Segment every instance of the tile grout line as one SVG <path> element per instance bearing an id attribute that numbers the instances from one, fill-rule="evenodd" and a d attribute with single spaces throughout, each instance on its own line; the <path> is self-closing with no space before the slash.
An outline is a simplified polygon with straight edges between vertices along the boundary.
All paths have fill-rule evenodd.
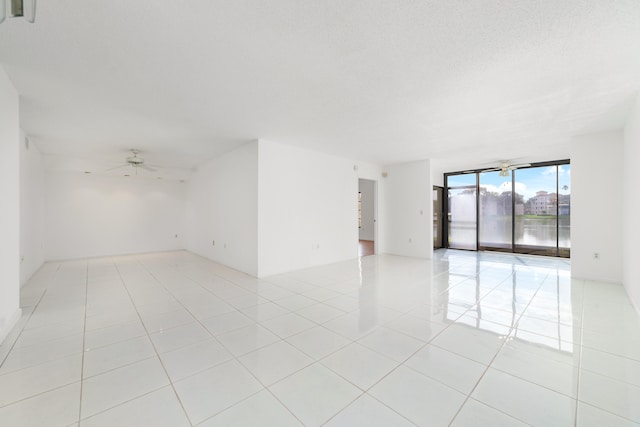
<path id="1" fill-rule="evenodd" d="M 398 363 L 398 365 L 365 390 L 364 393 L 374 398 L 376 397 L 368 394 L 369 390 L 370 390 L 394 372 L 401 366 L 403 366 L 419 374 L 437 382 L 455 391 L 459 391 L 449 385 L 428 376 L 405 365 L 407 361 L 420 351 L 429 345 L 435 345 L 430 343 L 446 331 L 450 327 L 455 324 L 455 320 L 453 320 L 441 330 L 435 334 L 427 341 L 402 361 Z M 379 325 L 369 333 L 355 340 L 340 334 L 338 334 L 350 340 L 350 343 L 331 353 L 321 358 L 324 359 L 336 353 L 347 346 L 355 343 L 362 345 L 366 348 L 369 348 L 358 342 L 361 339 L 373 333 L 382 326 L 387 327 L 400 334 L 422 341 L 423 340 L 405 333 L 403 331 L 399 331 L 391 327 L 385 326 L 392 322 L 391 320 L 384 325 Z M 349 380 L 337 372 L 333 371 L 331 368 L 327 368 L 354 386 L 362 390 L 360 387 L 354 384 Z M 397 362 L 395 359 L 392 359 L 376 350 L 370 349 L 378 354 Z M 411 310 L 399 316 L 395 320 L 410 314 Z M 456 318 L 456 320 L 463 316 L 469 309 L 464 312 L 459 314 Z M 426 322 L 435 323 L 427 319 L 421 319 Z M 501 282 L 492 288 L 492 290 L 498 287 Z M 330 331 L 336 333 L 328 328 L 324 328 Z M 506 277 L 503 281 L 508 279 Z"/>
<path id="2" fill-rule="evenodd" d="M 125 404 L 137 399 L 147 396 L 156 392 L 163 389 L 169 385 L 164 385 L 149 391 L 139 396 L 133 398 L 127 401 L 119 403 L 113 406 L 103 409 L 96 413 L 86 417 L 82 421 L 74 422 L 72 425 L 78 424 L 82 422 L 99 416 L 100 415 L 108 412 Z M 148 360 L 148 358 L 143 360 Z M 125 366 L 132 365 L 130 364 Z"/>
<path id="3" fill-rule="evenodd" d="M 362 395 L 366 395 L 371 397 L 385 406 L 388 407 L 385 403 L 380 401 L 374 396 L 368 393 L 370 390 L 402 366 L 415 372 L 418 374 L 437 382 L 457 392 L 459 391 L 449 385 L 428 376 L 409 367 L 404 364 L 416 354 L 429 345 L 439 336 L 445 332 L 448 328 L 455 324 L 455 320 L 447 325 L 417 349 L 386 374 L 384 375 L 368 388 L 365 390 L 354 384 L 351 381 L 344 377 L 339 373 L 323 365 L 324 366 L 335 374 L 339 376 L 349 383 L 354 385 L 357 389 L 363 390 L 363 394 L 359 395 L 354 401 L 361 397 Z M 375 329 L 379 329 L 382 325 L 378 325 L 374 330 L 362 337 L 356 340 L 352 340 L 345 336 L 352 342 L 344 346 L 332 353 L 322 358 L 323 360 L 331 355 L 336 353 L 348 345 L 354 344 L 354 343 L 362 345 L 358 341 L 363 338 L 375 332 Z M 395 330 L 394 328 L 389 328 L 392 330 L 403 335 L 422 341 L 422 340 L 400 331 Z M 331 419 L 335 418 L 339 413 L 352 403 L 351 401 L 350 403 L 331 417 Z M 388 358 L 397 362 L 395 359 L 392 359 L 385 355 L 376 351 L 377 350 L 369 349 L 378 354 Z M 398 412 L 394 409 L 390 408 L 393 412 L 397 414 L 406 419 L 406 417 Z M 405 316 L 410 314 L 411 310 L 403 314 L 394 320 Z M 467 310 L 459 315 L 455 318 L 458 319 L 464 315 L 469 309 Z M 434 323 L 427 319 L 423 319 L 425 322 Z M 498 287 L 501 284 L 497 284 L 492 290 Z M 463 406 L 467 399 L 463 403 L 460 408 Z M 324 328 L 332 332 L 329 328 Z M 412 424 L 416 424 L 415 423 L 409 420 Z M 390 320 L 387 324 L 392 322 Z M 369 347 L 363 346 L 367 349 Z M 505 278 L 503 281 L 507 279 Z"/>
<path id="4" fill-rule="evenodd" d="M 240 357 L 237 356 L 226 347 L 215 335 L 211 333 L 201 321 L 195 316 L 191 312 L 181 301 L 176 298 L 170 290 L 166 288 L 166 287 L 146 265 L 142 262 L 136 259 L 137 262 L 146 270 L 148 274 L 152 276 L 156 282 L 160 284 L 165 290 L 171 294 L 174 299 L 188 312 L 194 317 L 195 322 L 199 323 L 212 337 L 219 344 L 231 355 L 233 359 L 249 373 L 263 388 L 233 404 L 229 406 L 222 409 L 216 413 L 199 422 L 198 425 L 205 421 L 216 416 L 225 411 L 250 398 L 264 390 L 270 393 L 271 396 L 275 399 L 297 420 L 304 424 L 290 409 L 290 408 L 280 401 L 280 399 L 271 391 L 270 386 L 267 386 L 248 369 L 246 367 L 240 360 Z M 182 406 L 185 414 L 193 426 L 194 425 L 187 413 L 181 400 L 170 378 L 169 379 L 170 381 L 175 393 L 176 397 Z M 200 373 L 212 368 L 213 367 L 209 367 L 197 373 L 193 374 L 188 377 L 182 379 L 190 378 Z M 158 353 L 158 358 L 163 367 L 166 373 L 166 369 L 163 362 Z M 222 362 L 214 366 L 215 367 L 219 366 L 227 362 Z M 295 372 L 298 372 L 303 369 L 312 365 L 308 365 Z M 280 338 L 280 342 L 287 342 L 278 336 Z M 197 282 L 201 289 L 203 286 Z M 257 349 L 256 350 L 266 347 L 266 345 Z M 155 350 L 155 345 L 152 343 Z M 291 374 L 286 377 L 288 377 L 293 374 Z M 254 322 L 257 324 L 259 322 Z M 280 382 L 281 380 L 277 381 Z"/>
<path id="5" fill-rule="evenodd" d="M 581 312 L 580 321 L 580 341 L 578 347 L 578 374 L 576 386 L 575 408 L 574 415 L 574 426 L 577 426 L 578 422 L 579 407 L 580 397 L 580 388 L 582 373 L 582 363 L 584 331 L 585 302 L 586 283 L 583 279 L 582 284 Z"/>
<path id="6" fill-rule="evenodd" d="M 419 425 L 409 419 L 404 415 L 400 413 L 395 409 L 389 406 L 384 402 L 380 401 L 377 397 L 368 393 L 368 391 L 365 391 L 353 401 L 339 411 L 322 425 L 326 424 L 339 415 L 340 413 L 354 402 L 359 399 L 363 396 L 366 396 L 374 400 L 382 405 L 408 422 L 416 426 Z"/>
<path id="7" fill-rule="evenodd" d="M 112 259 L 112 262 L 116 270 L 134 308 L 141 324 L 145 331 L 146 336 L 155 352 L 155 356 L 162 367 L 164 372 L 176 398 L 179 403 L 184 414 L 189 423 L 193 426 L 194 424 L 191 420 L 182 401 L 179 396 L 175 388 L 175 386 L 164 364 L 156 347 L 138 310 L 138 306 L 136 304 L 122 275 L 122 273 L 116 261 Z M 125 402 L 121 402 L 118 406 L 136 399 L 142 396 L 137 396 Z M 140 264 L 140 262 L 135 258 L 136 262 Z M 156 281 L 158 280 L 153 276 Z M 166 387 L 164 386 L 160 388 Z"/>
<path id="8" fill-rule="evenodd" d="M 84 385 L 84 373 L 85 347 L 86 335 L 87 313 L 88 296 L 89 280 L 89 262 L 87 259 L 85 270 L 85 294 L 84 309 L 83 330 L 82 347 L 82 351 L 80 371 L 80 392 L 78 410 L 78 419 L 77 421 L 79 426 L 82 416 L 82 401 Z"/>
<path id="9" fill-rule="evenodd" d="M 5 405 L 1 406 L 0 408 L 6 408 L 10 406 L 18 404 L 39 396 L 46 394 L 50 392 L 58 390 L 81 382 L 79 381 L 71 381 L 73 382 L 66 383 L 47 390 L 42 391 L 22 398 Z M 71 424 L 75 424 L 78 422 L 76 421 Z"/>
<path id="10" fill-rule="evenodd" d="M 262 326 L 275 335 L 281 340 L 258 348 L 242 355 L 237 356 L 230 352 L 237 360 L 239 364 L 245 368 L 264 388 L 271 396 L 297 420 L 304 426 L 304 422 L 277 396 L 273 392 L 270 387 L 279 383 L 301 371 L 315 364 L 320 364 L 319 360 L 297 348 L 296 346 L 290 343 L 268 328 L 261 325 L 261 322 L 256 319 L 252 319 L 256 325 Z M 270 345 L 276 344 L 278 342 L 282 342 L 292 347 L 297 351 L 309 357 L 312 361 L 311 363 L 289 374 L 270 385 L 266 385 L 245 366 L 239 358 L 245 355 L 257 351 Z M 270 300 L 268 301 L 282 308 L 286 309 L 289 312 L 280 316 L 288 315 L 296 312 L 291 310 L 276 303 L 277 300 Z M 293 336 L 304 333 L 310 329 L 321 326 L 322 325 L 310 319 L 306 319 L 315 324 L 313 327 L 292 335 Z M 209 419 L 214 417 L 226 410 L 250 398 L 248 397 L 241 401 L 213 415 Z M 290 289 L 283 288 L 273 283 L 272 285 L 286 290 L 292 292 Z M 293 295 L 303 295 L 300 293 L 295 293 L 294 291 Z M 243 312 L 239 309 L 235 309 L 239 312 Z M 271 320 L 266 318 L 264 321 Z M 225 349 L 224 343 L 221 343 Z M 281 317 L 279 316 L 275 316 L 274 318 Z"/>
<path id="11" fill-rule="evenodd" d="M 32 317 L 47 293 L 49 286 L 47 285 L 37 302 L 24 325 L 20 331 L 7 354 L 1 364 L 3 364 L 14 349 L 15 345 L 25 329 L 24 329 Z M 56 390 L 63 388 L 81 381 L 75 381 L 55 387 L 49 390 L 45 390 L 25 397 L 16 401 L 0 406 L 2 408 L 10 406 L 30 399 L 47 393 Z M 22 368 L 15 371 L 8 372 L 5 374 L 11 374 L 23 370 L 53 362 L 70 356 L 70 355 L 58 358 L 51 361 L 39 363 L 31 366 Z M 55 276 L 58 274 L 61 264 L 59 264 L 51 278 L 49 280 L 53 281 Z"/>
<path id="12" fill-rule="evenodd" d="M 488 363 L 486 368 L 467 395 L 465 399 L 450 422 L 449 425 L 453 423 L 460 413 L 462 409 L 471 398 L 471 396 L 477 388 L 491 367 L 494 362 L 509 340 L 509 337 L 517 326 L 524 313 L 531 304 L 535 297 L 538 293 L 544 282 L 550 273 L 548 271 L 547 273 L 538 286 L 535 293 L 531 297 L 525 307 L 519 315 L 517 321 L 512 325 L 511 325 L 509 330 L 505 336 L 505 338 L 493 357 Z M 492 406 L 483 402 L 486 406 L 503 413 L 504 412 Z M 508 414 L 510 417 L 529 424 L 513 415 Z M 514 271 L 512 275 L 516 273 Z"/>
<path id="13" fill-rule="evenodd" d="M 14 349 L 16 344 L 23 333 L 26 327 L 33 316 L 36 310 L 39 306 L 47 292 L 48 288 L 43 290 L 41 295 L 30 314 L 28 318 L 12 343 L 7 353 L 3 359 L 0 363 L 0 368 L 2 367 Z"/>
<path id="14" fill-rule="evenodd" d="M 289 343 L 286 339 L 279 336 L 280 335 L 275 334 L 280 340 L 276 342 L 260 347 L 249 352 L 241 355 L 236 355 L 232 352 L 229 353 L 236 359 L 238 363 L 246 369 L 259 383 L 263 385 L 264 389 L 270 393 L 282 406 L 298 420 L 303 424 L 304 424 L 290 409 L 287 405 L 283 402 L 271 391 L 270 387 L 283 381 L 301 371 L 315 364 L 319 365 L 330 371 L 358 389 L 362 391 L 356 398 L 349 402 L 335 414 L 329 419 L 323 423 L 326 423 L 336 416 L 343 410 L 350 405 L 356 400 L 367 393 L 361 388 L 342 376 L 342 375 L 325 366 L 321 361 L 322 360 L 352 344 L 357 343 L 358 339 L 354 340 L 349 337 L 340 334 L 325 327 L 324 325 L 311 320 L 315 324 L 314 328 L 316 327 L 320 327 L 326 330 L 344 338 L 348 341 L 345 345 L 340 347 L 334 351 L 318 359 L 310 355 L 299 349 L 294 345 Z M 258 378 L 244 365 L 240 359 L 240 357 L 277 343 L 278 342 L 283 342 L 286 344 L 291 346 L 298 351 L 310 357 L 313 361 L 309 364 L 295 371 L 290 373 L 284 377 L 278 380 L 274 383 L 268 386 L 266 385 Z M 258 393 L 258 391 L 250 396 L 234 404 L 229 407 L 222 410 L 206 419 L 210 419 L 230 408 L 248 399 Z M 256 325 L 261 325 L 261 322 L 254 319 L 252 319 Z M 295 315 L 296 311 L 288 311 L 290 312 L 282 315 L 282 316 L 294 313 Z M 306 332 L 306 330 L 290 336 L 294 336 Z M 350 314 L 350 312 L 345 312 L 340 316 Z M 272 300 L 268 301 L 277 305 L 279 305 Z M 147 269 L 150 274 L 155 277 L 153 273 Z M 226 348 L 225 343 L 221 343 L 222 346 Z M 376 353 L 386 357 L 386 356 L 376 351 Z M 301 293 L 295 293 L 295 295 L 301 295 Z M 288 310 L 290 310 L 286 307 L 280 306 Z M 406 418 L 400 414 L 397 414 L 404 418 Z M 240 312 L 242 310 L 235 309 Z M 370 332 L 373 333 L 374 329 Z M 394 409 L 393 411 L 397 413 Z M 280 316 L 276 316 L 275 318 Z M 192 376 L 197 374 L 193 374 Z M 202 285 L 199 286 L 203 287 Z"/>
<path id="15" fill-rule="evenodd" d="M 49 286 L 48 284 L 43 290 L 41 294 L 24 324 L 17 335 L 10 348 L 3 359 L 0 363 L 0 368 L 4 364 L 6 360 L 14 349 L 17 342 L 21 336 L 29 322 L 33 316 L 36 310 L 40 305 L 42 301 L 47 293 Z M 55 277 L 58 273 L 61 266 L 60 262 L 57 267 L 51 276 L 51 278 L 47 280 L 47 283 Z"/>
<path id="16" fill-rule="evenodd" d="M 369 390 L 370 390 L 385 378 L 404 364 L 400 363 L 368 388 L 364 389 L 354 383 L 340 373 L 321 363 L 322 360 L 331 356 L 344 348 L 344 347 L 324 357 L 316 362 L 326 369 L 328 370 L 361 391 L 361 393 L 356 398 L 349 402 L 321 425 L 324 425 L 339 415 L 341 412 L 363 396 L 367 396 L 375 400 L 412 424 L 417 425 L 405 416 L 378 399 L 373 395 L 369 394 Z M 350 345 L 358 342 L 354 341 L 347 345 Z M 375 352 L 379 354 L 381 353 Z"/>
<path id="17" fill-rule="evenodd" d="M 233 359 L 229 360 L 234 360 L 239 364 L 245 369 L 244 365 L 240 362 L 239 357 L 232 352 L 213 334 L 206 327 L 200 320 L 200 319 L 193 314 L 178 298 L 176 298 L 172 291 L 167 288 L 157 277 L 149 268 L 149 267 L 139 260 L 137 258 L 136 260 L 159 285 L 163 287 L 166 291 L 170 293 L 173 298 L 194 318 L 194 323 L 197 323 L 207 331 L 211 337 L 213 339 L 225 349 L 231 355 Z M 177 392 L 173 386 L 173 381 L 169 378 L 170 381 L 174 389 L 174 393 L 176 397 L 180 402 L 187 417 L 193 426 L 194 425 L 187 413 L 181 400 Z M 193 374 L 180 380 L 180 381 L 194 376 L 211 368 L 219 366 L 227 362 L 222 362 L 218 364 Z M 232 405 L 223 409 L 207 418 L 208 419 L 214 417 L 220 413 L 234 406 L 241 402 L 237 402 Z M 253 373 L 247 370 L 251 376 L 255 378 L 265 389 L 267 389 Z M 193 280 L 199 287 L 208 291 L 199 281 Z M 260 390 L 241 400 L 243 401 L 253 396 L 263 390 Z M 157 354 L 161 364 L 166 373 L 166 368 L 165 368 L 161 358 L 158 352 Z M 192 280 L 190 277 L 178 271 L 182 275 Z M 149 338 L 152 342 L 152 344 L 157 352 L 155 346 L 149 335 Z M 198 424 L 205 421 L 205 420 L 199 422 Z M 209 292 L 216 296 L 213 292 Z M 215 275 L 219 278 L 221 276 Z M 135 307 L 135 301 L 134 304 Z M 144 327 L 144 321 L 143 324 Z M 146 325 L 145 328 L 146 331 Z"/>

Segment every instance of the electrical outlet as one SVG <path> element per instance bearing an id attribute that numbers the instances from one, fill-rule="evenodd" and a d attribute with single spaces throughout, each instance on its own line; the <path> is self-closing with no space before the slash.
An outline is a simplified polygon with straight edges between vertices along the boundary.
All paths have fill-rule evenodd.
<path id="1" fill-rule="evenodd" d="M 600 254 L 598 252 L 594 252 L 593 254 L 593 258 L 595 259 L 599 259 L 600 258 Z"/>

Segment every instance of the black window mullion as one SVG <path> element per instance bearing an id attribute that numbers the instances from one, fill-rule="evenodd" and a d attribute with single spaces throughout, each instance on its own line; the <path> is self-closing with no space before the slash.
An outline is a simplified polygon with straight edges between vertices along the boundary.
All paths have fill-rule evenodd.
<path id="1" fill-rule="evenodd" d="M 558 182 L 560 179 L 560 174 L 559 165 L 556 165 L 556 256 L 560 256 L 560 188 Z"/>
<path id="2" fill-rule="evenodd" d="M 477 252 L 480 248 L 479 236 L 480 230 L 479 222 L 480 198 L 479 178 L 480 174 L 481 173 L 477 172 L 475 173 L 476 177 L 476 250 Z"/>
<path id="3" fill-rule="evenodd" d="M 511 195 L 512 199 L 512 243 L 511 252 L 515 254 L 515 209 L 516 201 L 515 180 L 516 170 L 514 169 L 511 174 L 512 182 L 512 191 Z"/>

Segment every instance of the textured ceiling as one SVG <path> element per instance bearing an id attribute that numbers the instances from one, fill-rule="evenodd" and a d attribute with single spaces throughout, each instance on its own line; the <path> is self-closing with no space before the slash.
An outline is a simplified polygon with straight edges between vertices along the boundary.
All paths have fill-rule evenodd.
<path id="1" fill-rule="evenodd" d="M 503 159 L 535 159 L 544 151 L 544 161 L 569 157 L 570 136 L 621 128 L 640 86 L 640 1 L 568 0 L 418 0 L 240 0 L 212 1 L 122 0 L 96 1 L 40 0 L 35 25 L 13 18 L 0 25 L 0 60 L 21 95 L 21 126 L 42 151 L 51 155 L 49 165 L 63 165 L 68 158 L 109 166 L 123 160 L 129 147 L 141 149 L 149 162 L 175 168 L 190 168 L 241 143 L 261 138 L 382 164 L 426 158 L 445 159 L 467 158 L 483 164 Z"/>

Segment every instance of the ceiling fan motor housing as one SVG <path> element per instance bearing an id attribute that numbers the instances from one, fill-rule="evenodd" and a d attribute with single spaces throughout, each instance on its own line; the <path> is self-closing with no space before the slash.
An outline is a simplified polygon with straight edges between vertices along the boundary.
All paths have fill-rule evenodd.
<path id="1" fill-rule="evenodd" d="M 126 159 L 128 163 L 133 165 L 135 166 L 140 165 L 144 163 L 144 160 L 141 158 L 135 157 L 135 156 L 133 157 L 129 157 Z"/>

